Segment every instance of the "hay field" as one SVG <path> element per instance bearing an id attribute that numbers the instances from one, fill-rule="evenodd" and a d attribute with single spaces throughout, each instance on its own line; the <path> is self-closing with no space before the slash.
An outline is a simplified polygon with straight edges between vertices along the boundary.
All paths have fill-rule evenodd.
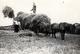
<path id="1" fill-rule="evenodd" d="M 22 31 L 21 31 L 18 33 L 14 33 L 13 31 L 9 30 L 0 30 L 0 54 L 80 54 L 80 35 L 70 34 L 65 34 L 65 40 L 64 41 L 60 39 L 60 34 L 58 33 L 59 34 L 55 34 L 57 35 L 57 39 L 50 37 L 46 36 L 48 37 L 45 37 L 44 34 L 40 34 L 38 37 L 34 32 L 28 30 Z"/>

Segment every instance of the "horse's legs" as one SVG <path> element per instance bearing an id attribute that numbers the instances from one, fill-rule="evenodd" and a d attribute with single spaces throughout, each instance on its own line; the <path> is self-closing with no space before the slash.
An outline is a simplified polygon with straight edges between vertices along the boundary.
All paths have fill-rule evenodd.
<path id="1" fill-rule="evenodd" d="M 54 33 L 54 38 L 56 38 L 56 33 Z"/>
<path id="2" fill-rule="evenodd" d="M 52 31 L 52 39 L 53 37 L 53 29 Z"/>
<path id="3" fill-rule="evenodd" d="M 54 33 L 52 29 L 52 37 L 54 36 L 54 38 L 56 38 L 56 34 L 55 36 L 56 32 L 55 31 Z"/>
<path id="4" fill-rule="evenodd" d="M 61 33 L 61 40 L 64 40 L 65 38 L 65 33 Z"/>

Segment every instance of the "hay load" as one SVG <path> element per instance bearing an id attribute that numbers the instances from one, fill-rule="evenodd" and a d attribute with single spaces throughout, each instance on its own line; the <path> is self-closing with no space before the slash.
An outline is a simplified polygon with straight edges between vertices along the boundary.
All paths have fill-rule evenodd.
<path id="1" fill-rule="evenodd" d="M 31 23 L 31 21 L 35 15 L 36 14 L 30 14 L 26 17 L 24 17 L 24 23 L 25 29 L 29 29 L 29 27 Z"/>
<path id="2" fill-rule="evenodd" d="M 41 14 L 36 14 L 36 16 L 31 20 L 32 22 L 36 21 L 37 22 L 41 22 L 50 23 L 50 19 L 47 15 Z"/>
<path id="3" fill-rule="evenodd" d="M 24 31 L 24 29 L 29 29 L 34 31 L 37 32 L 37 31 L 42 32 L 46 30 L 45 28 L 49 25 L 51 24 L 50 19 L 49 17 L 43 14 L 26 14 L 23 12 L 19 12 L 17 15 L 17 17 L 15 19 L 21 23 L 21 27 Z M 35 31 L 35 29 L 36 29 L 36 30 Z"/>
<path id="4" fill-rule="evenodd" d="M 7 6 L 2 10 L 4 17 L 6 17 L 13 18 L 14 16 L 14 12 L 12 8 Z"/>
<path id="5" fill-rule="evenodd" d="M 16 15 L 18 16 L 14 19 L 20 22 L 22 30 L 23 29 L 24 30 L 26 28 L 28 28 L 30 23 L 32 19 L 35 15 L 36 14 L 27 14 L 23 12 L 20 12 Z"/>
<path id="6" fill-rule="evenodd" d="M 34 16 L 31 21 L 32 25 L 32 30 L 34 30 L 36 32 L 42 32 L 46 31 L 46 27 L 51 24 L 50 22 L 50 18 L 47 16 L 43 14 L 38 14 Z"/>
<path id="7" fill-rule="evenodd" d="M 15 20 L 20 21 L 24 20 L 25 17 L 29 15 L 30 14 L 25 13 L 21 11 L 22 12 L 18 12 L 17 14 L 17 18 L 16 16 Z"/>

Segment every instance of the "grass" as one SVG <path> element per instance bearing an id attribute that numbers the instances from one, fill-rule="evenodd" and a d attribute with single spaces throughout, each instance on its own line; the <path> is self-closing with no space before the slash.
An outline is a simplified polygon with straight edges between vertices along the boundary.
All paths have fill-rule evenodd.
<path id="1" fill-rule="evenodd" d="M 5 30 L 0 30 L 0 54 L 80 54 L 80 35 L 66 34 L 65 36 L 65 40 L 61 40 L 60 38 L 60 34 L 58 33 L 59 34 L 55 34 L 57 35 L 57 39 L 51 37 L 39 36 L 41 35 L 37 36 L 34 32 L 28 30 L 22 31 L 21 31 L 18 33 L 14 33 L 14 32 L 10 30 L 11 31 Z"/>

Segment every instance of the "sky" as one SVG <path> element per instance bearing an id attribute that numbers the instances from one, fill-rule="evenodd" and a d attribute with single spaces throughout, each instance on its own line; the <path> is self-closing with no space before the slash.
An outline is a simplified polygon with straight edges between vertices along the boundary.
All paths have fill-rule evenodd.
<path id="1" fill-rule="evenodd" d="M 30 11 L 32 8 L 33 2 L 35 2 L 37 7 L 37 14 L 46 14 L 49 18 L 50 16 L 51 22 L 52 23 L 57 23 L 64 22 L 73 23 L 71 24 L 76 23 L 80 23 L 80 0 L 0 0 L 0 26 L 3 26 L 12 25 L 13 21 L 12 23 L 12 19 L 6 18 L 5 19 L 2 13 L 2 9 L 6 6 L 10 6 L 14 11 L 15 13 L 15 17 L 16 15 L 19 11 L 22 11 L 26 13 L 33 13 Z"/>

